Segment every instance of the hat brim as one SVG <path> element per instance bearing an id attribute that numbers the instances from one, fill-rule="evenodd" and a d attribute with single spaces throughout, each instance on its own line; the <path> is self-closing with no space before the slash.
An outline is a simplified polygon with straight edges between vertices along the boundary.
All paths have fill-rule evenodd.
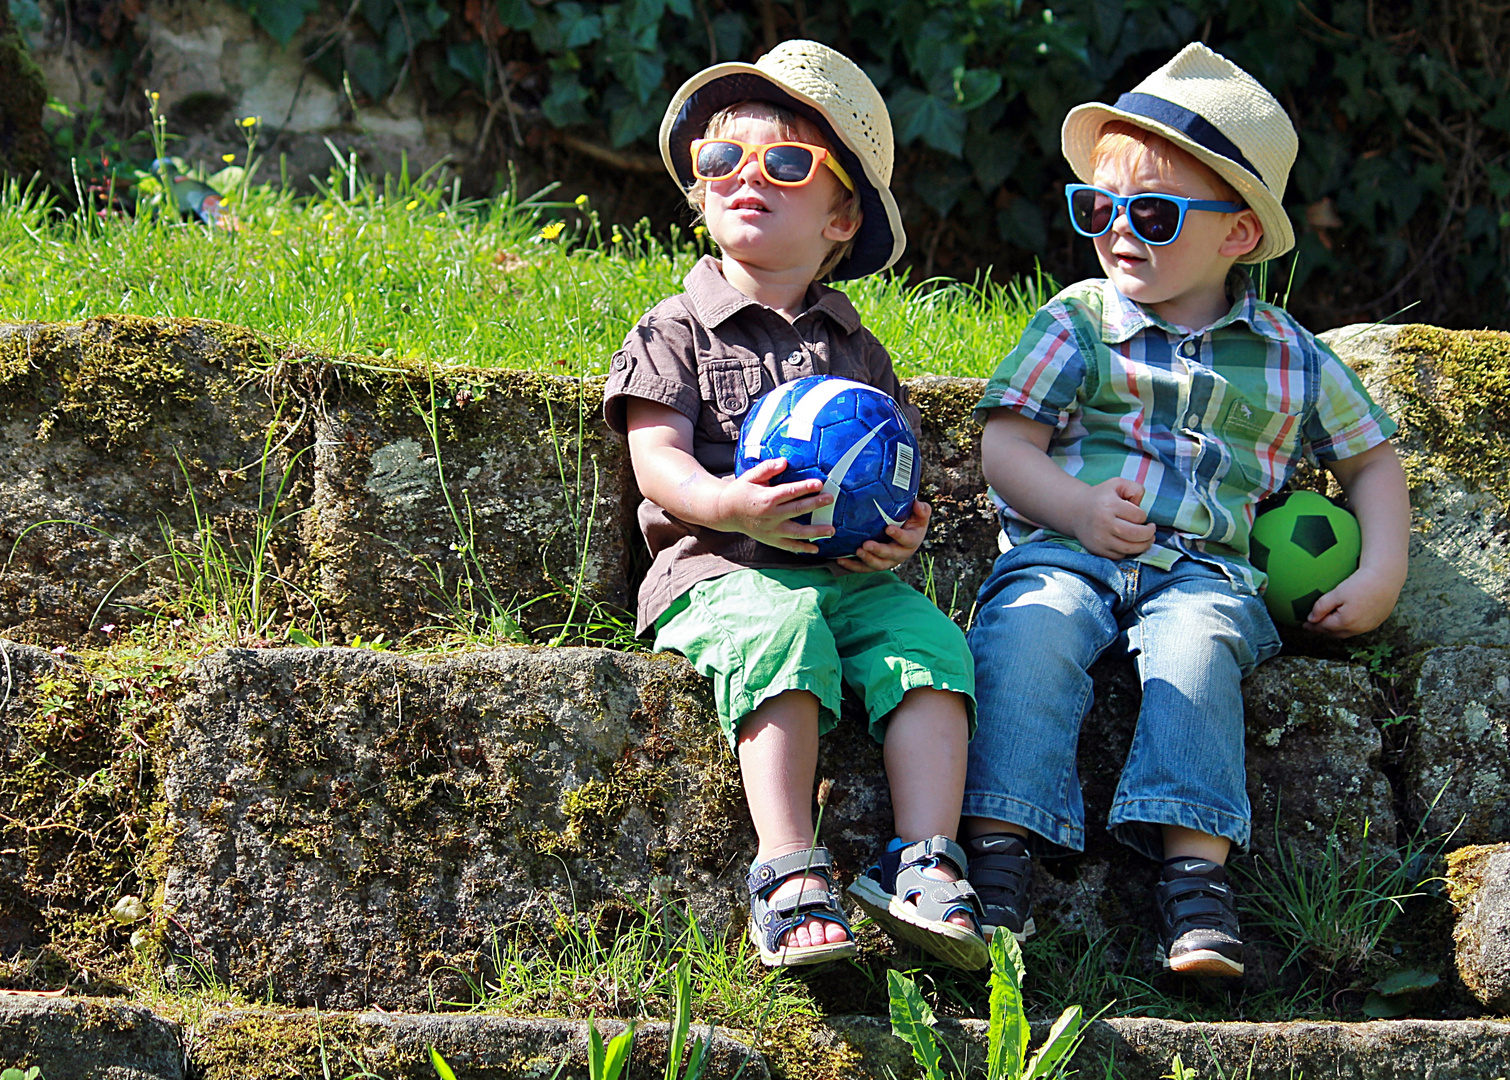
<path id="1" fill-rule="evenodd" d="M 709 120 L 720 110 L 743 101 L 762 100 L 781 105 L 814 123 L 833 147 L 843 168 L 855 180 L 862 221 L 849 254 L 829 272 L 829 280 L 850 280 L 881 271 L 893 265 L 905 250 L 906 240 L 899 209 L 887 185 L 843 137 L 840 128 L 823 105 L 773 78 L 769 73 L 752 64 L 733 62 L 712 66 L 688 79 L 673 97 L 660 127 L 659 138 L 662 157 L 669 172 L 684 190 L 694 184 L 690 146 L 693 139 L 702 137 Z"/>
<path id="2" fill-rule="evenodd" d="M 1233 161 L 1198 144 L 1181 131 L 1146 116 L 1097 103 L 1076 106 L 1066 117 L 1062 129 L 1062 152 L 1077 177 L 1084 183 L 1092 183 L 1092 153 L 1103 126 L 1108 122 L 1121 120 L 1161 135 L 1209 166 L 1233 187 L 1256 215 L 1263 229 L 1263 236 L 1255 250 L 1237 259 L 1239 263 L 1258 263 L 1281 256 L 1295 246 L 1295 235 L 1288 215 L 1279 201 L 1258 177 Z"/>

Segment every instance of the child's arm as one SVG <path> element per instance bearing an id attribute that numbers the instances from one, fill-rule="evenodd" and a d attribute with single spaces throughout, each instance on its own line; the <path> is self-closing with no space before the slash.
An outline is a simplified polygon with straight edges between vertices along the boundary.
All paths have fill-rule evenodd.
<path id="1" fill-rule="evenodd" d="M 833 535 L 833 526 L 795 524 L 791 519 L 833 502 L 834 496 L 822 493 L 822 482 L 816 479 L 775 486 L 768 483 L 787 466 L 783 459 L 763 461 L 737 478 L 721 479 L 708 472 L 692 455 L 694 429 L 691 419 L 669 406 L 643 398 L 630 398 L 627 403 L 627 435 L 632 465 L 642 494 L 676 517 L 691 524 L 729 532 L 741 532 L 771 546 L 792 552 L 813 553 L 818 549 L 809 540 Z"/>
<path id="2" fill-rule="evenodd" d="M 1375 629 L 1392 611 L 1406 577 L 1410 519 L 1408 488 L 1404 473 L 1392 447 L 1387 441 L 1357 455 L 1325 463 L 1328 469 L 1337 477 L 1359 522 L 1361 533 L 1361 549 L 1359 569 L 1316 601 L 1305 624 L 1305 628 L 1341 639 Z"/>
<path id="3" fill-rule="evenodd" d="M 1066 473 L 1047 454 L 1054 428 L 1006 408 L 992 409 L 982 436 L 982 463 L 986 481 L 1016 512 L 1080 542 L 1090 553 L 1115 560 L 1141 553 L 1151 546 L 1156 530 L 1138 503 L 1145 493 L 1142 485 L 1127 478 L 1115 478 L 1092 486 Z"/>

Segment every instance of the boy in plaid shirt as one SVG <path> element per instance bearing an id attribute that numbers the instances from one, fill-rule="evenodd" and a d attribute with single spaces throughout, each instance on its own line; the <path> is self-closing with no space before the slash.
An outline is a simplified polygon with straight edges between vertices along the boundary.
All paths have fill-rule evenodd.
<path id="1" fill-rule="evenodd" d="M 1074 284 L 1044 306 L 993 376 L 976 412 L 985 423 L 982 461 L 1010 543 L 981 589 L 970 642 L 977 666 L 978 733 L 970 748 L 964 810 L 971 879 L 987 909 L 985 933 L 1002 924 L 1021 937 L 1031 934 L 1031 856 L 1084 850 L 1084 817 L 1075 763 L 1079 726 L 1093 699 L 1088 667 L 1114 643 L 1135 656 L 1144 693 L 1137 728 L 1109 816 L 1113 836 L 1164 865 L 1156 892 L 1161 962 L 1176 973 L 1241 976 L 1242 942 L 1224 866 L 1229 850 L 1249 842 L 1241 679 L 1280 648 L 1279 637 L 1259 595 L 1266 579 L 1247 559 L 1256 504 L 1283 486 L 1305 454 L 1337 476 L 1361 525 L 1359 570 L 1314 603 L 1305 626 L 1341 638 L 1373 629 L 1391 612 L 1405 577 L 1409 511 L 1406 482 L 1388 439 L 1396 429 L 1345 365 L 1283 310 L 1260 300 L 1247 273 L 1235 265 L 1274 259 L 1294 245 L 1281 198 L 1298 143 L 1279 103 L 1248 74 L 1197 42 L 1111 106 L 1081 105 L 1065 119 L 1062 148 L 1082 183 L 1067 186 L 1072 224 L 1093 240 L 1106 277 Z"/>

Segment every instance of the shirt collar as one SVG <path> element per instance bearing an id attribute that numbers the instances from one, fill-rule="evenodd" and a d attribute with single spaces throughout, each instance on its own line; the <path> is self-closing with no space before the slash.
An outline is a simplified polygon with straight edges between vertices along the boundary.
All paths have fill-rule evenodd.
<path id="1" fill-rule="evenodd" d="M 697 318 L 706 328 L 713 329 L 747 307 L 771 310 L 728 283 L 717 259 L 710 255 L 703 255 L 684 279 L 683 284 Z M 847 333 L 853 333 L 861 327 L 860 315 L 844 292 L 813 282 L 805 295 L 804 311 L 798 316 L 798 321 L 821 315 L 827 316 Z"/>
<path id="2" fill-rule="evenodd" d="M 1136 302 L 1124 297 L 1108 278 L 1103 281 L 1103 295 L 1101 337 L 1105 344 L 1121 344 L 1149 327 L 1156 327 L 1175 337 L 1186 337 L 1186 332 L 1162 319 Z M 1234 265 L 1226 281 L 1227 294 L 1234 299 L 1227 313 L 1211 325 L 1199 329 L 1201 333 L 1226 327 L 1241 320 L 1259 335 L 1278 340 L 1284 335 L 1271 319 L 1258 318 L 1260 300 L 1250 276 L 1243 268 Z"/>

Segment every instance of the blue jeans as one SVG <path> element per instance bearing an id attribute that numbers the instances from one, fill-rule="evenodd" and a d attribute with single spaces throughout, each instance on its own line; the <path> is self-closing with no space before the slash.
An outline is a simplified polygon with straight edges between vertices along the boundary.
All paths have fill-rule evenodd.
<path id="1" fill-rule="evenodd" d="M 1182 557 L 1169 572 L 1130 560 L 1114 561 L 1045 541 L 1012 548 L 999 557 L 980 591 L 969 641 L 976 664 L 978 733 L 971 742 L 963 814 L 1021 825 L 1050 842 L 1035 849 L 1041 855 L 1085 850 L 1084 810 L 1076 764 L 1079 729 L 1094 697 L 1088 668 L 1114 643 L 1134 657 L 1144 692 L 1136 729 L 1107 823 L 1113 837 L 1154 859 L 1162 858 L 1161 825 L 1177 825 L 1225 838 L 1242 850 L 1249 840 L 1250 812 L 1245 783 L 1242 678 L 1280 649 L 1279 637 L 1260 597 L 1239 593 L 1219 569 Z"/>

